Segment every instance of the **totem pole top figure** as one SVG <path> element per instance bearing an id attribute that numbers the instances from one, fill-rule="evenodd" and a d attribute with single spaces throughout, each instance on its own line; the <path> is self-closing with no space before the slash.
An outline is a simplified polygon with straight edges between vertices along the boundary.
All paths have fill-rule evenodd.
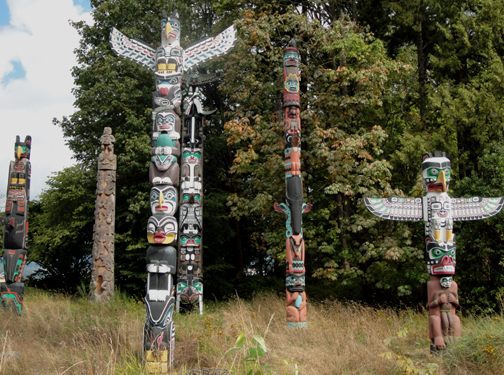
<path id="1" fill-rule="evenodd" d="M 20 137 L 16 135 L 15 149 L 15 151 L 14 155 L 16 160 L 19 160 L 23 158 L 30 159 L 31 143 L 31 135 L 30 137 L 29 135 L 25 137 L 25 141 L 23 142 L 20 141 Z"/>
<path id="2" fill-rule="evenodd" d="M 451 179 L 451 164 L 444 152 L 437 151 L 423 155 L 422 170 L 422 176 L 425 193 L 422 198 L 401 198 L 397 197 L 385 198 L 364 198 L 367 208 L 376 216 L 391 220 L 410 221 L 418 221 L 423 220 L 425 224 L 425 257 L 429 274 L 433 276 L 449 276 L 455 274 L 456 255 L 455 238 L 453 231 L 453 221 L 477 220 L 489 218 L 500 212 L 504 203 L 504 197 L 490 198 L 477 197 L 465 198 L 450 198 L 448 192 Z"/>
<path id="3" fill-rule="evenodd" d="M 130 39 L 113 27 L 110 36 L 110 43 L 113 50 L 117 55 L 124 57 L 142 65 L 148 69 L 154 72 L 159 81 L 157 84 L 163 96 L 167 96 L 163 89 L 169 90 L 172 85 L 181 85 L 181 79 L 174 83 L 172 78 L 176 77 L 202 63 L 227 53 L 235 44 L 237 33 L 234 25 L 228 28 L 214 38 L 210 37 L 194 44 L 185 49 L 180 46 L 180 22 L 176 10 L 171 17 L 167 17 L 164 11 L 161 23 L 161 46 L 157 49 L 137 39 Z M 180 101 L 175 104 L 171 103 L 171 107 L 179 107 Z"/>

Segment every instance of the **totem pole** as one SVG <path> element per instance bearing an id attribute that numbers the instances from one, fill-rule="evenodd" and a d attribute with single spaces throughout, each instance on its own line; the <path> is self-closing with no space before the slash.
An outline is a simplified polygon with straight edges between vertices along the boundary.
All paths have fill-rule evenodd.
<path id="1" fill-rule="evenodd" d="M 457 284 L 454 280 L 456 261 L 456 251 L 455 236 L 453 232 L 453 221 L 476 220 L 486 219 L 500 212 L 504 203 L 504 197 L 492 198 L 473 197 L 469 198 L 450 198 L 447 192 L 451 178 L 451 169 L 450 160 L 446 157 L 445 152 L 436 151 L 423 155 L 422 172 L 423 185 L 425 193 L 423 198 L 364 198 L 367 208 L 376 216 L 391 220 L 408 221 L 425 221 L 425 258 L 430 279 L 427 285 L 429 313 L 429 334 L 431 341 L 431 351 L 435 352 L 446 348 L 446 342 L 451 342 L 454 337 L 460 336 L 461 328 L 460 318 L 456 314 L 456 309 L 459 305 Z"/>
<path id="2" fill-rule="evenodd" d="M 114 246 L 115 220 L 116 164 L 117 166 L 116 157 L 113 152 L 115 139 L 110 128 L 106 127 L 103 134 L 100 139 L 102 150 L 98 159 L 98 168 L 95 210 L 95 220 L 93 240 L 92 261 L 91 266 L 92 270 L 89 300 L 99 302 L 108 300 L 114 296 Z"/>
<path id="3" fill-rule="evenodd" d="M 161 46 L 156 49 L 138 40 L 128 38 L 113 27 L 110 36 L 110 42 L 114 52 L 139 64 L 154 72 L 156 88 L 153 94 L 153 125 L 151 143 L 152 162 L 149 171 L 149 178 L 152 185 L 150 196 L 151 214 L 147 226 L 147 238 L 150 245 L 147 251 L 147 280 L 145 301 L 147 308 L 143 339 L 143 360 L 148 373 L 160 372 L 165 373 L 171 368 L 174 356 L 175 327 L 172 319 L 175 303 L 173 280 L 177 267 L 177 250 L 173 247 L 178 237 L 178 223 L 175 217 L 179 201 L 178 197 L 180 144 L 182 89 L 183 74 L 199 64 L 226 53 L 233 47 L 236 39 L 236 29 L 232 26 L 214 38 L 208 38 L 184 50 L 180 45 L 180 24 L 177 10 L 169 18 L 163 10 L 163 17 L 161 21 Z M 182 191 L 188 191 L 190 195 L 186 200 L 182 197 L 180 202 L 194 205 L 197 198 L 196 189 L 201 190 L 201 163 L 197 169 L 193 158 L 202 157 L 197 141 L 192 143 L 193 138 L 197 140 L 196 133 L 187 132 L 191 140 L 189 147 L 183 149 L 182 180 Z M 186 209 L 184 224 L 189 228 L 181 230 L 183 234 L 194 235 L 194 225 L 189 226 L 193 215 L 201 220 L 200 211 Z M 193 251 L 189 256 L 189 261 L 181 265 L 197 261 Z M 195 129 L 197 118 L 189 119 L 190 127 Z"/>
<path id="4" fill-rule="evenodd" d="M 299 53 L 295 41 L 291 39 L 291 47 L 285 48 L 283 60 L 284 72 L 283 104 L 284 110 L 284 140 L 286 195 L 286 203 L 274 204 L 275 211 L 286 214 L 286 301 L 287 325 L 294 328 L 307 328 L 307 312 L 305 286 L 305 269 L 304 264 L 305 248 L 302 230 L 302 214 L 310 211 L 311 203 L 303 203 L 303 188 L 301 172 L 301 134 L 299 80 L 300 75 L 299 68 Z"/>
<path id="5" fill-rule="evenodd" d="M 6 217 L 1 218 L 2 224 L 4 224 L 3 237 L 3 261 L 5 277 L 6 282 L 0 285 L 0 301 L 3 307 L 10 308 L 15 312 L 21 316 L 22 310 L 24 291 L 24 284 L 21 280 L 26 260 L 27 248 L 28 220 L 28 208 L 31 172 L 30 156 L 31 148 L 31 136 L 26 136 L 24 142 L 20 142 L 20 137 L 16 135 L 15 150 L 15 160 L 10 162 L 7 191 L 6 207 L 5 211 Z"/>
<path id="6" fill-rule="evenodd" d="M 181 193 L 179 227 L 180 233 L 178 267 L 176 295 L 176 310 L 179 311 L 181 302 L 190 306 L 197 305 L 201 315 L 203 312 L 202 254 L 203 204 L 203 194 L 202 190 L 203 182 L 203 115 L 211 114 L 215 111 L 203 111 L 202 101 L 204 97 L 197 85 L 199 80 L 197 74 L 192 74 L 188 95 L 184 99 L 184 125 L 182 143 Z M 208 82 L 210 78 L 206 75 L 204 82 Z"/>

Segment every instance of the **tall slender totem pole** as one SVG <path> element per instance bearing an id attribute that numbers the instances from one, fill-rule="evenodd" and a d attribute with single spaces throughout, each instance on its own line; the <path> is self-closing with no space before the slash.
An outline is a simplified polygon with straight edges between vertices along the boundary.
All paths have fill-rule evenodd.
<path id="1" fill-rule="evenodd" d="M 202 102 L 203 96 L 193 79 L 189 89 L 189 93 L 184 100 L 184 125 L 182 141 L 183 147 L 182 151 L 180 215 L 179 222 L 180 237 L 179 246 L 178 271 L 176 294 L 176 310 L 179 311 L 181 303 L 191 306 L 198 306 L 200 315 L 203 311 L 202 254 L 203 218 L 203 138 L 202 134 L 203 128 L 203 115 L 213 113 L 203 111 Z"/>
<path id="2" fill-rule="evenodd" d="M 24 142 L 20 142 L 20 137 L 16 135 L 15 150 L 15 160 L 10 162 L 7 191 L 6 207 L 5 211 L 6 217 L 2 217 L 1 220 L 4 225 L 3 236 L 3 262 L 6 282 L 0 285 L 0 298 L 1 304 L 5 307 L 9 307 L 18 314 L 22 315 L 22 310 L 24 291 L 24 284 L 21 280 L 26 260 L 27 250 L 28 218 L 28 207 L 30 186 L 31 170 L 30 158 L 31 146 L 31 136 L 26 136 Z"/>
<path id="3" fill-rule="evenodd" d="M 117 161 L 113 151 L 114 147 L 115 138 L 112 134 L 111 128 L 106 127 L 103 134 L 100 139 L 102 150 L 98 158 L 98 168 L 95 210 L 95 220 L 93 240 L 93 249 L 92 253 L 90 294 L 89 299 L 97 302 L 110 300 L 114 295 L 114 248 L 115 226 L 115 204 L 116 182 L 116 169 Z"/>
<path id="4" fill-rule="evenodd" d="M 284 86 L 283 90 L 285 163 L 286 198 L 285 203 L 274 203 L 275 211 L 286 214 L 286 294 L 287 324 L 294 328 L 307 328 L 307 312 L 305 286 L 305 268 L 304 264 L 305 254 L 305 248 L 302 230 L 302 214 L 310 211 L 311 203 L 303 203 L 303 188 L 301 172 L 301 132 L 300 109 L 300 90 L 299 53 L 295 41 L 291 39 L 291 47 L 284 48 L 283 67 Z"/>
<path id="5" fill-rule="evenodd" d="M 408 221 L 418 221 L 423 220 L 425 224 L 425 258 L 430 279 L 427 285 L 428 292 L 429 320 L 429 334 L 431 341 L 431 351 L 445 350 L 447 342 L 451 342 L 454 337 L 460 336 L 461 330 L 460 318 L 456 314 L 456 309 L 459 305 L 457 284 L 454 280 L 456 261 L 456 251 L 455 236 L 453 232 L 453 221 L 476 220 L 486 219 L 499 213 L 503 207 L 504 197 L 492 198 L 473 197 L 469 198 L 450 198 L 447 192 L 451 178 L 451 167 L 450 160 L 446 157 L 445 152 L 436 151 L 423 155 L 422 171 L 423 185 L 425 193 L 423 198 L 364 198 L 367 208 L 376 216 L 391 220 Z"/>
<path id="6" fill-rule="evenodd" d="M 173 279 L 177 269 L 177 251 L 174 246 L 178 236 L 178 223 L 175 217 L 179 202 L 178 188 L 180 167 L 178 161 L 180 154 L 182 86 L 183 74 L 199 64 L 226 53 L 233 47 L 236 39 L 236 29 L 232 26 L 214 38 L 208 38 L 184 50 L 180 45 L 180 24 L 177 10 L 169 18 L 163 10 L 163 17 L 161 21 L 161 46 L 156 49 L 149 45 L 138 40 L 128 38 L 113 27 L 110 36 L 110 43 L 115 53 L 142 65 L 154 73 L 156 86 L 153 96 L 151 151 L 152 161 L 149 171 L 149 178 L 152 185 L 150 196 L 151 215 L 147 225 L 147 238 L 150 245 L 147 250 L 146 321 L 144 328 L 143 343 L 144 363 L 147 371 L 166 373 L 171 367 L 174 357 L 175 328 L 172 317 L 175 306 Z M 181 238 L 189 244 L 195 241 L 195 233 L 199 230 L 191 223 L 198 214 L 201 223 L 201 210 L 186 208 L 185 204 L 195 205 L 201 190 L 201 140 L 197 141 L 197 132 L 202 120 L 194 116 L 184 123 L 188 129 L 186 133 L 187 140 L 183 139 L 181 201 L 183 211 L 181 217 L 182 229 Z M 191 271 L 195 269 L 194 264 L 201 256 L 201 250 L 198 255 L 194 246 L 181 246 L 185 251 L 185 259 L 179 259 L 179 267 Z M 198 279 L 200 291 L 203 283 Z M 177 287 L 179 294 L 185 289 Z M 184 284 L 186 279 L 181 278 Z"/>

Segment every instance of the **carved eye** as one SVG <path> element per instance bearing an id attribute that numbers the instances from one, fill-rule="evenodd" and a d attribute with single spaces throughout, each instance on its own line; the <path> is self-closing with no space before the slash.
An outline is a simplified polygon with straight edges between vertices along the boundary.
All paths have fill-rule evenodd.
<path id="1" fill-rule="evenodd" d="M 440 249 L 435 249 L 434 251 L 434 255 L 439 256 L 443 253 L 442 252 Z"/>
<path id="2" fill-rule="evenodd" d="M 167 223 L 165 226 L 165 233 L 174 232 L 175 230 L 175 225 L 172 223 Z"/>
<path id="3" fill-rule="evenodd" d="M 448 168 L 447 167 L 444 171 L 446 175 L 449 175 L 450 173 L 450 169 Z"/>
<path id="4" fill-rule="evenodd" d="M 149 223 L 147 227 L 147 232 L 152 233 L 154 233 L 156 228 L 154 224 L 150 223 Z"/>
<path id="5" fill-rule="evenodd" d="M 434 168 L 432 168 L 430 172 L 432 173 L 430 174 L 437 175 L 438 173 L 438 169 Z"/>
<path id="6" fill-rule="evenodd" d="M 450 252 L 450 254 L 453 256 L 451 257 L 455 257 L 456 253 L 455 249 L 452 249 Z"/>
<path id="7" fill-rule="evenodd" d="M 438 210 L 442 209 L 442 204 L 438 202 L 434 203 L 433 202 L 431 206 L 433 210 Z"/>

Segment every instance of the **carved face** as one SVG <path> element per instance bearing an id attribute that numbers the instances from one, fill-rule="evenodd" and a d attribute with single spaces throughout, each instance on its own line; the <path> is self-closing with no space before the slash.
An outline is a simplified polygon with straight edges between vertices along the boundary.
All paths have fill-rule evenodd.
<path id="1" fill-rule="evenodd" d="M 151 158 L 152 160 L 155 164 L 156 168 L 160 171 L 165 171 L 169 169 L 171 165 L 177 162 L 177 158 L 175 156 L 171 155 L 156 155 Z"/>
<path id="2" fill-rule="evenodd" d="M 178 73 L 182 71 L 182 62 L 183 50 L 179 47 L 166 46 L 164 47 L 159 47 L 156 52 L 156 63 L 157 67 L 156 76 L 164 77 L 169 75 L 173 75 L 174 73 Z"/>
<path id="3" fill-rule="evenodd" d="M 180 242 L 182 247 L 188 247 L 199 248 L 201 244 L 201 236 L 198 234 L 194 235 L 186 234 L 182 234 L 180 238 Z"/>
<path id="4" fill-rule="evenodd" d="M 183 280 L 177 284 L 177 294 L 179 294 L 182 302 L 188 304 L 194 304 L 198 303 L 200 297 L 203 293 L 203 284 L 197 280 L 201 280 L 196 277 L 191 277 L 187 281 L 185 277 Z"/>
<path id="5" fill-rule="evenodd" d="M 422 164 L 422 175 L 424 188 L 426 192 L 447 192 L 451 178 L 451 164 L 449 159 L 443 156 L 441 157 L 430 157 L 426 156 Z"/>
<path id="6" fill-rule="evenodd" d="M 182 154 L 183 162 L 191 164 L 200 163 L 201 159 L 201 150 L 199 149 L 184 148 Z"/>
<path id="7" fill-rule="evenodd" d="M 168 186 L 162 187 L 156 186 L 151 189 L 150 196 L 150 202 L 152 215 L 155 215 L 157 213 L 163 213 L 166 215 L 172 215 L 176 212 L 177 208 L 177 190 L 172 186 Z"/>
<path id="8" fill-rule="evenodd" d="M 180 37 L 180 23 L 178 19 L 172 19 L 162 19 L 161 22 L 162 38 L 162 42 L 169 44 L 178 44 Z"/>
<path id="9" fill-rule="evenodd" d="M 182 193 L 182 203 L 200 203 L 201 201 L 201 195 L 197 193 L 195 194 L 184 193 L 183 195 Z"/>
<path id="10" fill-rule="evenodd" d="M 176 114 L 172 111 L 166 110 L 168 111 L 161 111 L 156 113 L 154 121 L 153 130 L 155 132 L 160 132 L 158 133 L 164 132 L 168 133 L 176 131 L 176 126 L 177 118 L 180 124 L 180 120 Z"/>
<path id="11" fill-rule="evenodd" d="M 299 79 L 297 75 L 291 73 L 286 77 L 285 82 L 285 90 L 290 93 L 298 93 L 299 91 Z"/>
<path id="12" fill-rule="evenodd" d="M 166 216 L 163 214 L 155 214 L 149 218 L 147 225 L 147 238 L 149 243 L 154 244 L 163 244 L 167 245 L 173 243 L 177 238 L 178 229 L 178 225 L 177 221 L 174 217 L 170 216 Z"/>
<path id="13" fill-rule="evenodd" d="M 26 136 L 24 142 L 21 142 L 19 136 L 16 136 L 15 149 L 14 147 L 16 161 L 22 158 L 26 158 L 29 159 L 30 157 L 31 145 L 31 136 Z"/>
<path id="14" fill-rule="evenodd" d="M 153 99 L 155 106 L 164 106 L 174 108 L 180 106 L 181 102 L 182 95 L 181 90 L 181 82 L 182 80 L 180 74 L 175 76 L 167 77 L 168 78 L 156 77 L 156 91 L 154 94 L 154 99 Z"/>
<path id="15" fill-rule="evenodd" d="M 429 242 L 426 247 L 426 257 L 427 265 L 429 273 L 434 276 L 443 275 L 455 275 L 456 255 L 456 248 L 454 244 L 451 245 L 443 244 L 442 245 L 435 242 Z"/>
<path id="16" fill-rule="evenodd" d="M 453 281 L 452 277 L 444 277 L 440 278 L 440 283 L 443 288 L 450 288 L 453 282 Z"/>
<path id="17" fill-rule="evenodd" d="M 286 52 L 284 52 L 283 63 L 285 67 L 290 66 L 298 66 L 299 58 L 299 54 L 294 49 L 291 51 L 286 50 Z"/>
<path id="18" fill-rule="evenodd" d="M 286 277 L 286 289 L 290 292 L 304 292 L 305 288 L 305 276 L 303 275 L 290 275 Z"/>

